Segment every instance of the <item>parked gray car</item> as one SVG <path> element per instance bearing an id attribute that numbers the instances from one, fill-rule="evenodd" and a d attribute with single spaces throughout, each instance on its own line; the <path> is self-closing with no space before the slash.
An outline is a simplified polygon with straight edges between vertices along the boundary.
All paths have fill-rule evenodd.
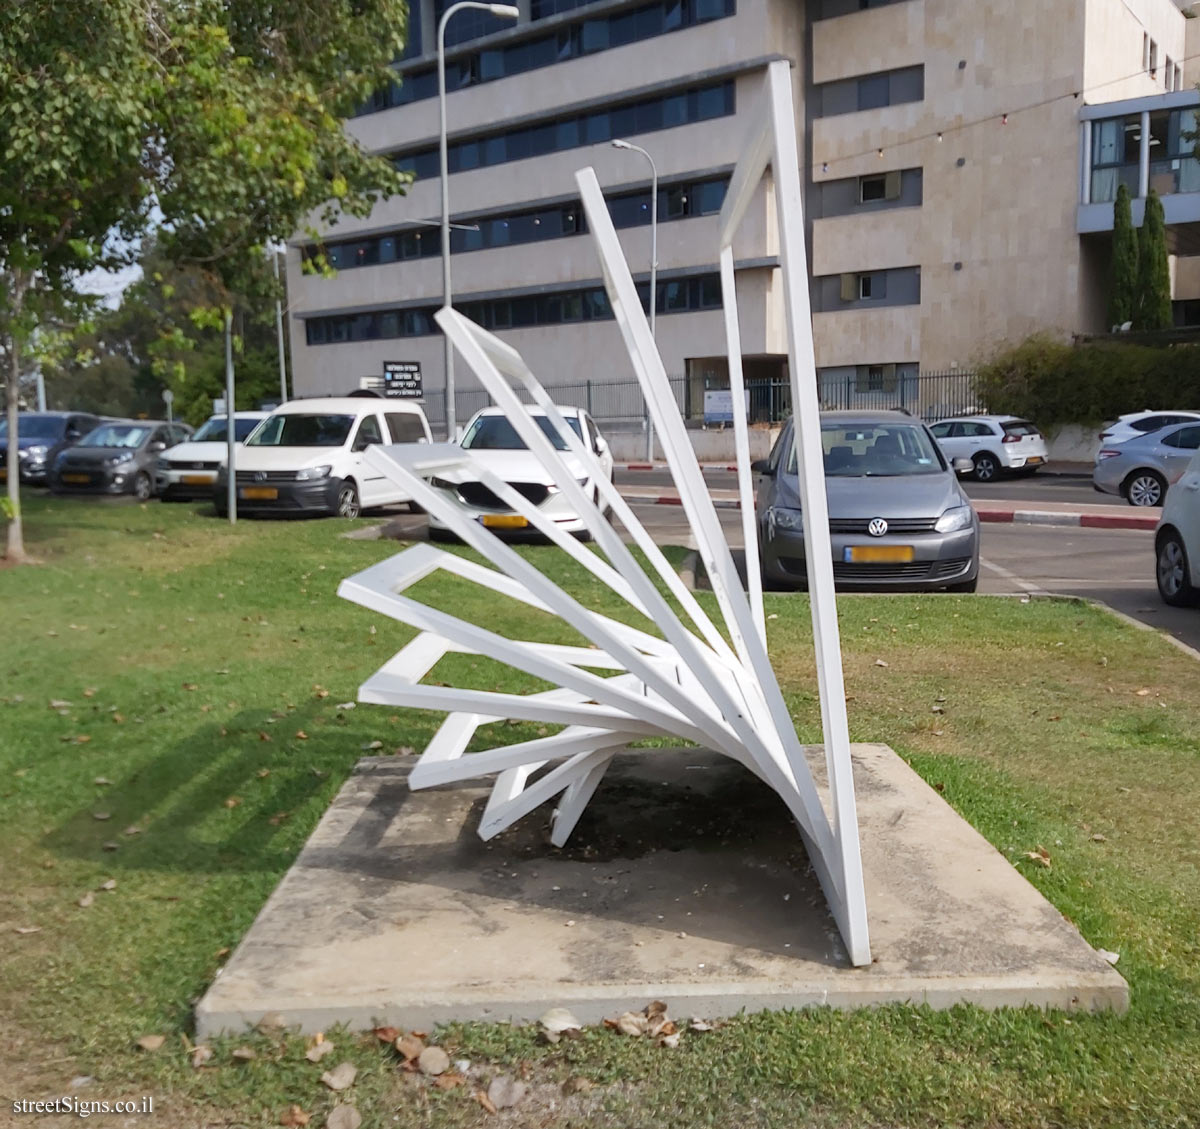
<path id="1" fill-rule="evenodd" d="M 979 520 L 953 469 L 924 424 L 900 412 L 823 412 L 821 425 L 835 582 L 839 588 L 976 591 L 979 566 Z M 768 459 L 753 464 L 761 474 L 756 501 L 762 571 L 767 580 L 803 588 L 807 583 L 803 517 L 800 508 L 792 423 L 789 419 Z"/>
<path id="2" fill-rule="evenodd" d="M 107 421 L 95 428 L 76 445 L 63 452 L 56 458 L 50 476 L 50 486 L 53 493 L 132 494 L 143 501 L 152 497 L 156 461 L 161 452 L 190 437 L 193 428 L 185 424 L 138 420 Z"/>
<path id="3" fill-rule="evenodd" d="M 1093 484 L 1096 490 L 1124 497 L 1132 506 L 1162 506 L 1169 487 L 1184 474 L 1194 452 L 1200 448 L 1200 423 L 1190 422 L 1171 426 L 1112 445 L 1105 446 L 1098 452 L 1093 474 Z"/>

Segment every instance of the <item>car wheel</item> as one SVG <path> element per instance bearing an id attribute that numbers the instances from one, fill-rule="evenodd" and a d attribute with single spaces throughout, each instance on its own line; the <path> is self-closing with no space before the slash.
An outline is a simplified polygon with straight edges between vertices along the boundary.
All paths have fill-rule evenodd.
<path id="1" fill-rule="evenodd" d="M 1124 485 L 1124 493 L 1129 504 L 1139 507 L 1161 506 L 1168 486 L 1165 481 L 1158 473 L 1151 471 L 1137 471 L 1129 476 Z"/>
<path id="2" fill-rule="evenodd" d="M 138 501 L 144 502 L 149 500 L 152 496 L 153 492 L 153 485 L 151 480 L 147 474 L 143 472 L 139 472 L 135 477 L 133 483 L 133 492 Z"/>
<path id="3" fill-rule="evenodd" d="M 361 508 L 360 500 L 356 485 L 353 481 L 347 480 L 339 487 L 336 506 L 336 516 L 349 519 L 357 518 L 360 514 Z"/>
<path id="4" fill-rule="evenodd" d="M 1185 548 L 1178 534 L 1172 531 L 1164 534 L 1159 541 L 1156 557 L 1156 579 L 1160 594 L 1165 603 L 1172 606 L 1189 606 L 1195 604 L 1200 595 L 1190 581 L 1190 569 Z"/>
<path id="5" fill-rule="evenodd" d="M 999 464 L 994 455 L 985 452 L 975 456 L 973 462 L 975 479 L 980 482 L 989 482 L 995 479 L 999 472 Z"/>
<path id="6" fill-rule="evenodd" d="M 978 585 L 978 575 L 971 580 L 947 586 L 946 591 L 952 593 L 973 593 L 977 591 Z"/>

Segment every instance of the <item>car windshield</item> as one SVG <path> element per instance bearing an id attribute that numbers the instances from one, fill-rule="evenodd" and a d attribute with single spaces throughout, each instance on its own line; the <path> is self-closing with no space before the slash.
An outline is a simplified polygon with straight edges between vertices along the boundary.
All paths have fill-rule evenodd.
<path id="1" fill-rule="evenodd" d="M 923 427 L 910 424 L 888 422 L 875 424 L 849 425 L 841 423 L 822 423 L 821 430 L 825 472 L 827 477 L 886 477 L 942 473 L 946 468 L 939 453 Z M 787 462 L 787 474 L 797 474 L 796 453 L 793 445 Z"/>
<path id="2" fill-rule="evenodd" d="M 470 427 L 461 442 L 462 448 L 476 450 L 527 450 L 526 445 L 506 416 L 490 415 L 478 417 Z M 550 420 L 546 416 L 539 415 L 533 417 L 558 451 L 567 451 L 566 443 L 556 432 Z M 582 438 L 581 425 L 578 417 L 567 417 L 567 421 L 576 435 Z"/>
<path id="3" fill-rule="evenodd" d="M 344 414 L 294 413 L 281 413 L 268 418 L 249 440 L 246 446 L 315 447 L 339 447 L 345 444 L 355 419 L 353 415 Z"/>
<path id="4" fill-rule="evenodd" d="M 118 424 L 104 424 L 94 429 L 80 441 L 79 446 L 84 447 L 137 449 L 151 432 L 152 427 L 133 424 Z"/>
<path id="5" fill-rule="evenodd" d="M 198 431 L 191 437 L 191 441 L 227 442 L 227 423 L 225 417 L 212 417 L 202 425 Z M 243 442 L 259 423 L 261 419 L 235 417 L 234 433 L 237 442 Z"/>
<path id="6" fill-rule="evenodd" d="M 57 439 L 62 436 L 65 422 L 64 417 L 48 415 L 20 414 L 18 425 L 18 433 L 21 438 Z M 7 419 L 0 420 L 0 438 L 6 438 L 8 431 Z"/>

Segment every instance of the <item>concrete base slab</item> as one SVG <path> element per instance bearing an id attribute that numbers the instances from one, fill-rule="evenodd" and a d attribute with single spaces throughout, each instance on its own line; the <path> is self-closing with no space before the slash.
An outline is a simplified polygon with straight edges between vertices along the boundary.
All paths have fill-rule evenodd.
<path id="1" fill-rule="evenodd" d="M 420 1028 L 451 1020 L 534 1020 L 551 1006 L 567 1006 L 586 1024 L 662 998 L 676 1015 L 725 1016 L 742 1011 L 822 1005 L 852 1007 L 902 1001 L 944 1008 L 963 1001 L 989 1008 L 1028 1005 L 1090 1010 L 1128 1006 L 1126 982 L 1024 878 L 885 745 L 855 745 L 853 751 L 874 964 L 863 969 L 850 966 L 791 819 L 775 794 L 735 763 L 699 750 L 652 750 L 618 757 L 565 850 L 548 845 L 546 820 L 534 815 L 488 844 L 474 833 L 488 790 L 482 783 L 414 793 L 407 787 L 408 764 L 391 757 L 363 759 L 197 1009 L 198 1037 L 240 1029 L 273 1011 L 309 1032 L 341 1022 L 362 1029 L 381 1023 Z M 814 773 L 823 776 L 823 755 L 810 749 Z"/>

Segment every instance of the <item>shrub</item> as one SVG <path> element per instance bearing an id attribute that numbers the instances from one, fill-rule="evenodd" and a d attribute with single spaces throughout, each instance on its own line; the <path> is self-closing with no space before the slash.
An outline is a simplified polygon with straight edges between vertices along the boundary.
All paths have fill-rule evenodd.
<path id="1" fill-rule="evenodd" d="M 1018 415 L 1047 428 L 1072 423 L 1090 425 L 1113 419 L 1122 413 L 1148 409 L 1200 406 L 1200 348 L 1189 346 L 1154 346 L 1115 341 L 1095 341 L 1072 346 L 1043 333 L 1004 349 L 978 368 L 978 394 L 990 412 Z"/>

